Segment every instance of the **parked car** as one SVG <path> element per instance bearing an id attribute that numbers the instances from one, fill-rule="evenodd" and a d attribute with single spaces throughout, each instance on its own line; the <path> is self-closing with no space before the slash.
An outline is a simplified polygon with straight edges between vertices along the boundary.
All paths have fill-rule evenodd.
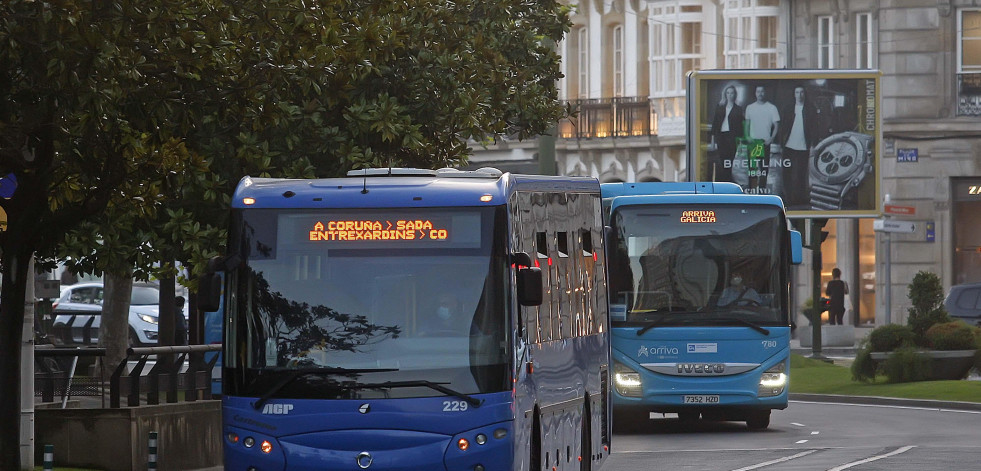
<path id="1" fill-rule="evenodd" d="M 52 305 L 54 319 L 52 325 L 52 334 L 59 336 L 67 344 L 95 344 L 98 340 L 98 330 L 101 322 L 104 288 L 102 282 L 84 282 L 62 287 L 60 296 Z M 159 287 L 150 283 L 134 283 L 130 302 L 129 321 L 129 346 L 154 346 L 158 343 Z M 185 304 L 184 314 L 187 319 L 188 312 Z"/>
<path id="2" fill-rule="evenodd" d="M 970 283 L 952 286 L 944 301 L 944 305 L 947 311 L 952 318 L 959 319 L 964 321 L 971 325 L 981 325 L 981 283 Z"/>

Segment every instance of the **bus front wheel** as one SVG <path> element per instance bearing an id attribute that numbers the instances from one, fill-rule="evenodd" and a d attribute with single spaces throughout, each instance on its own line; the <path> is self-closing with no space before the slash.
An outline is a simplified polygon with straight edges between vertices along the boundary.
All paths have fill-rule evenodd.
<path id="1" fill-rule="evenodd" d="M 746 421 L 749 429 L 754 430 L 764 430 L 769 426 L 771 410 L 763 410 L 761 411 L 751 411 Z"/>

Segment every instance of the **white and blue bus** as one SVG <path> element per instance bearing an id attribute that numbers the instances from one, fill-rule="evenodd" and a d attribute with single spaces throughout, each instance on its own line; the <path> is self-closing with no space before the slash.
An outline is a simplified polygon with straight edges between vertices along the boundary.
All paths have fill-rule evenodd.
<path id="1" fill-rule="evenodd" d="M 802 251 L 800 233 L 790 230 L 780 197 L 744 194 L 736 183 L 657 182 L 602 184 L 602 191 L 608 226 L 606 233 L 614 374 L 614 424 L 636 425 L 636 418 L 647 418 L 653 413 L 676 413 L 682 421 L 702 419 L 745 421 L 751 429 L 763 429 L 769 426 L 771 410 L 787 408 L 791 325 L 790 292 L 791 265 L 800 263 Z"/>
<path id="2" fill-rule="evenodd" d="M 298 180 L 243 177 L 234 194 L 227 254 L 209 263 L 213 274 L 201 278 L 201 308 L 210 312 L 223 300 L 224 326 L 222 389 L 225 470 L 433 470 L 458 471 L 599 469 L 609 453 L 611 419 L 608 312 L 600 185 L 592 178 L 515 175 L 491 169 L 467 170 L 392 169 L 353 170 L 346 178 Z"/>

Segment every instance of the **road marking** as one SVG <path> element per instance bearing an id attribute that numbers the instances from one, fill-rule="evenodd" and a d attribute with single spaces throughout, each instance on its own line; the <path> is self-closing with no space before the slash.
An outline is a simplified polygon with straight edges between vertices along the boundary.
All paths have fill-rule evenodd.
<path id="1" fill-rule="evenodd" d="M 794 422 L 795 423 L 791 423 L 792 425 L 800 427 L 805 427 L 805 425 L 803 424 L 798 423 Z"/>
<path id="2" fill-rule="evenodd" d="M 813 449 L 815 450 L 809 450 L 789 456 L 778 459 L 765 462 L 737 469 L 732 471 L 747 471 L 756 469 L 784 462 L 812 454 L 819 450 Z"/>
<path id="3" fill-rule="evenodd" d="M 903 453 L 915 447 L 916 446 L 906 446 L 885 454 L 875 456 L 858 461 L 844 464 L 828 470 L 829 471 L 839 471 L 853 467 L 858 465 L 867 463 Z"/>
<path id="4" fill-rule="evenodd" d="M 804 404 L 827 405 L 835 405 L 857 407 L 889 408 L 898 409 L 920 410 L 929 411 L 950 412 L 972 414 L 981 414 L 981 411 L 954 409 L 950 409 L 934 407 L 910 406 L 904 406 L 877 404 L 863 404 L 836 402 L 828 402 L 802 401 L 796 400 L 789 402 Z"/>
<path id="5" fill-rule="evenodd" d="M 807 439 L 803 439 L 798 441 L 794 443 L 798 444 L 802 444 L 808 442 L 808 440 Z"/>
<path id="6" fill-rule="evenodd" d="M 813 431 L 812 430 L 811 435 L 817 435 L 821 432 L 817 431 Z"/>

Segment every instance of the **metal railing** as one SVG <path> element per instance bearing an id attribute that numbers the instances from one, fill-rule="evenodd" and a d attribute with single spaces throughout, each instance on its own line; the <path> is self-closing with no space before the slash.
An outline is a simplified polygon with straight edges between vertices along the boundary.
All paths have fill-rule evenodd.
<path id="1" fill-rule="evenodd" d="M 634 137 L 657 135 L 657 114 L 654 108 L 653 101 L 646 97 L 620 97 L 616 98 L 588 99 L 571 100 L 569 103 L 577 113 L 573 116 L 560 122 L 558 136 L 566 139 L 585 138 Z"/>
<path id="2" fill-rule="evenodd" d="M 146 404 L 153 405 L 160 404 L 160 392 L 165 390 L 167 403 L 178 403 L 178 390 L 184 391 L 184 401 L 191 402 L 200 399 L 211 399 L 211 385 L 212 371 L 218 359 L 216 354 L 209 362 L 203 359 L 205 352 L 216 352 L 221 350 L 221 344 L 149 347 L 128 348 L 126 359 L 117 366 L 110 379 L 110 408 L 120 408 L 121 394 L 125 393 L 127 407 L 140 406 L 142 391 L 146 391 Z M 147 373 L 142 373 L 153 355 L 153 365 Z M 131 359 L 137 362 L 127 373 Z M 187 359 L 187 369 L 181 372 L 185 363 Z"/>
<path id="3" fill-rule="evenodd" d="M 204 353 L 221 351 L 221 344 L 129 348 L 126 356 L 115 369 L 109 381 L 109 408 L 121 408 L 121 397 L 126 396 L 126 407 L 139 406 L 144 395 L 146 405 L 160 404 L 161 393 L 165 393 L 167 403 L 177 403 L 180 398 L 179 392 L 183 392 L 183 401 L 190 402 L 212 398 L 212 372 L 218 359 L 218 354 L 206 361 Z M 106 348 L 80 347 L 57 347 L 50 345 L 36 345 L 35 350 L 35 396 L 40 396 L 43 402 L 54 402 L 56 394 L 60 396 L 62 408 L 66 408 L 68 399 L 74 396 L 101 397 L 101 408 L 105 408 L 106 387 L 102 379 L 105 375 L 103 362 L 98 362 L 101 371 L 98 376 L 75 376 L 76 366 L 80 357 L 105 357 Z M 71 362 L 66 365 L 64 360 L 69 358 Z"/>
<path id="4" fill-rule="evenodd" d="M 104 388 L 101 379 L 85 377 L 75 378 L 75 372 L 80 357 L 104 357 L 106 348 L 57 347 L 50 345 L 36 345 L 34 351 L 36 367 L 35 374 L 35 396 L 39 393 L 43 402 L 53 402 L 56 393 L 61 396 L 61 407 L 66 409 L 68 399 L 72 396 L 98 396 L 102 398 L 104 408 Z M 61 368 L 62 364 L 57 359 L 72 358 L 67 372 Z"/>

